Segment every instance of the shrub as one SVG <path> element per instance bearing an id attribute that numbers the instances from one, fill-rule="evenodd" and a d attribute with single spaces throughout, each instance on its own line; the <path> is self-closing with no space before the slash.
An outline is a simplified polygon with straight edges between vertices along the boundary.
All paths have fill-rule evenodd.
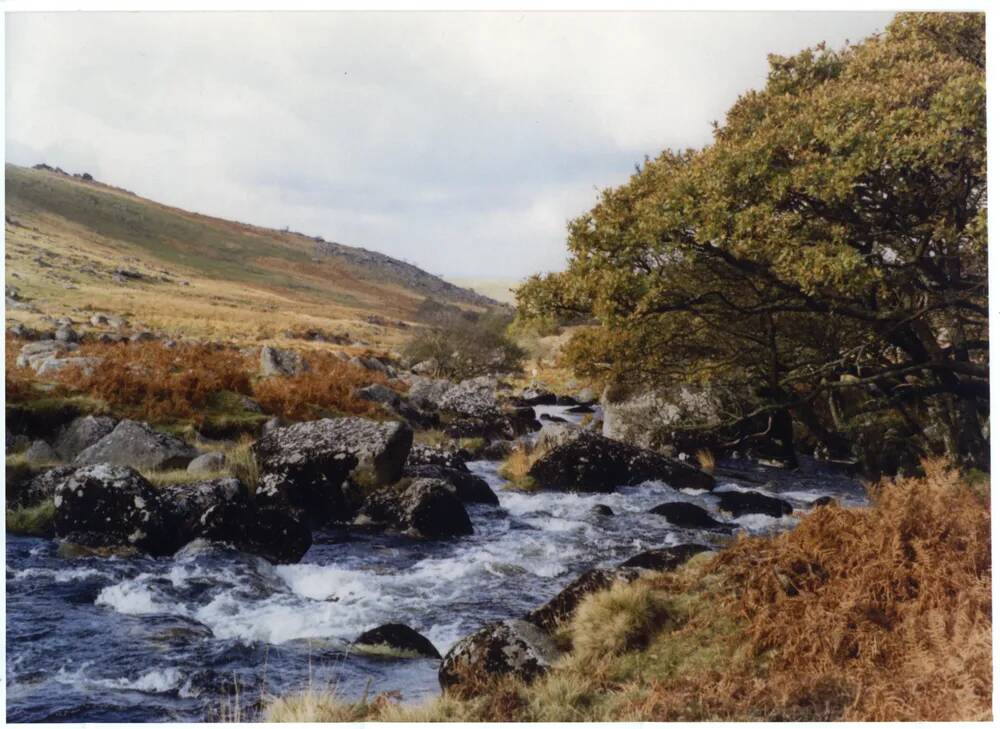
<path id="1" fill-rule="evenodd" d="M 514 373 L 522 370 L 525 352 L 506 335 L 506 330 L 511 318 L 501 313 L 485 313 L 470 319 L 467 312 L 462 315 L 448 315 L 435 320 L 433 325 L 418 332 L 404 347 L 403 356 L 412 363 L 433 359 L 438 363 L 440 374 L 455 379 L 463 379 L 491 373 Z"/>

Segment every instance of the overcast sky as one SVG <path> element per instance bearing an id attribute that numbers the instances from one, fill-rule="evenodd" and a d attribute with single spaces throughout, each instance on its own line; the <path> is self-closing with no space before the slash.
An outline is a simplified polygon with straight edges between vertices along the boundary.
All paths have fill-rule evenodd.
<path id="1" fill-rule="evenodd" d="M 741 92 L 765 83 L 768 52 L 787 54 L 822 41 L 837 46 L 881 30 L 892 16 L 886 13 L 320 13 L 76 13 L 7 15 L 6 160 L 24 165 L 45 161 L 186 209 L 267 226 L 283 227 L 389 253 L 446 276 L 517 277 L 565 265 L 565 222 L 592 206 L 598 189 L 622 183 L 641 159 L 665 148 L 699 147 L 710 141 L 712 120 L 719 120 Z"/>

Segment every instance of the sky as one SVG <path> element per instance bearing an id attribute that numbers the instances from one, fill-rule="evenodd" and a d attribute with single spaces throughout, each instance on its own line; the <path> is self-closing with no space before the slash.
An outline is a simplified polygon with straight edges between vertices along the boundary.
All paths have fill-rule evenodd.
<path id="1" fill-rule="evenodd" d="M 745 90 L 764 86 L 768 53 L 790 54 L 821 42 L 838 47 L 884 29 L 891 13 L 610 13 L 360 13 L 89 13 L 11 13 L 6 20 L 6 159 L 18 165 L 46 163 L 128 189 L 157 201 L 215 216 L 300 232 L 384 252 L 446 277 L 512 278 L 564 268 L 566 222 L 593 207 L 600 189 L 624 183 L 638 162 L 667 148 L 700 147 L 711 142 L 711 127 Z"/>

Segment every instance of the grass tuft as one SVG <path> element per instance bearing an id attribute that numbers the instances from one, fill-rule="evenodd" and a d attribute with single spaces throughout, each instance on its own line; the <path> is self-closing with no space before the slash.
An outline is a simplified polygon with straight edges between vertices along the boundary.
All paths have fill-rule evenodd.
<path id="1" fill-rule="evenodd" d="M 55 504 L 50 498 L 33 506 L 10 509 L 6 510 L 6 529 L 8 533 L 28 536 L 51 537 L 54 533 Z"/>

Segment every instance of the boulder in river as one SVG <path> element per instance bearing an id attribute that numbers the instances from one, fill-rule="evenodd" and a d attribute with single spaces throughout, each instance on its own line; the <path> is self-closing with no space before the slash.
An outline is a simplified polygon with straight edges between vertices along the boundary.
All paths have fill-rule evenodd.
<path id="1" fill-rule="evenodd" d="M 206 536 L 203 518 L 210 509 L 216 508 L 225 513 L 226 521 L 234 527 L 239 522 L 247 521 L 248 516 L 244 513 L 249 507 L 250 501 L 248 489 L 238 478 L 228 477 L 197 482 L 177 484 L 162 488 L 160 492 L 165 516 L 171 528 L 178 536 L 178 545 L 180 546 L 200 537 L 211 538 Z"/>
<path id="2" fill-rule="evenodd" d="M 511 676 L 526 682 L 531 682 L 546 673 L 560 656 L 559 649 L 547 634 L 535 625 L 523 620 L 509 620 L 489 624 L 459 641 L 445 656 L 439 669 L 439 682 L 444 690 L 462 692 L 464 682 L 469 681 L 473 688 L 481 682 L 504 676 Z"/>
<path id="3" fill-rule="evenodd" d="M 570 618 L 584 598 L 592 593 L 607 589 L 617 582 L 630 583 L 642 575 L 641 570 L 629 567 L 619 567 L 615 568 L 595 568 L 584 573 L 571 582 L 553 598 L 544 605 L 523 616 L 525 620 L 547 632 L 551 632 L 562 622 Z"/>
<path id="4" fill-rule="evenodd" d="M 735 518 L 747 514 L 764 514 L 776 518 L 792 513 L 793 509 L 792 505 L 785 500 L 752 491 L 726 491 L 716 493 L 720 500 L 720 510 L 732 514 Z"/>
<path id="5" fill-rule="evenodd" d="M 267 431 L 253 447 L 262 475 L 257 493 L 259 501 L 270 503 L 286 502 L 303 511 L 312 523 L 320 525 L 331 519 L 345 519 L 353 515 L 343 488 L 345 480 L 359 464 L 369 474 L 372 486 L 399 481 L 412 441 L 412 431 L 407 425 L 396 422 L 381 423 L 356 417 L 348 417 L 307 422 Z"/>
<path id="6" fill-rule="evenodd" d="M 112 431 L 92 445 L 79 452 L 74 460 L 75 465 L 88 465 L 102 463 L 154 470 L 185 468 L 198 454 L 195 449 L 179 439 L 169 435 L 155 431 L 145 423 L 123 419 Z"/>
<path id="7" fill-rule="evenodd" d="M 661 571 L 673 570 L 697 554 L 708 551 L 712 551 L 711 547 L 697 544 L 682 544 L 669 547 L 648 550 L 635 555 L 619 565 L 624 568 L 637 568 Z"/>
<path id="8" fill-rule="evenodd" d="M 363 632 L 353 644 L 353 648 L 360 652 L 390 657 L 409 658 L 427 658 L 440 659 L 441 655 L 432 643 L 425 637 L 405 624 L 391 623 Z"/>
<path id="9" fill-rule="evenodd" d="M 665 502 L 651 509 L 650 513 L 662 516 L 671 524 L 682 528 L 699 529 L 729 529 L 729 526 L 717 520 L 706 510 L 698 505 L 683 501 Z"/>
<path id="10" fill-rule="evenodd" d="M 54 494 L 56 535 L 66 541 L 89 547 L 134 547 L 154 555 L 169 555 L 177 548 L 175 537 L 167 527 L 158 492 L 136 471 L 126 466 L 102 463 L 79 468 L 55 486 Z"/>
<path id="11" fill-rule="evenodd" d="M 528 473 L 543 488 L 574 491 L 609 492 L 620 486 L 636 484 L 652 480 L 661 480 L 676 488 L 712 489 L 714 485 L 713 477 L 692 466 L 660 454 L 585 431 L 565 431 L 560 443 L 539 458 Z"/>
<path id="12" fill-rule="evenodd" d="M 598 517 L 609 517 L 614 516 L 614 512 L 608 505 L 599 503 L 593 506 L 590 510 L 591 514 Z"/>
<path id="13" fill-rule="evenodd" d="M 408 484 L 384 489 L 369 496 L 363 507 L 363 512 L 368 518 L 416 536 L 427 538 L 443 538 L 473 534 L 473 528 L 467 512 L 450 484 L 439 479 L 421 478 Z"/>
<path id="14" fill-rule="evenodd" d="M 404 476 L 410 478 L 427 478 L 438 479 L 448 484 L 461 502 L 465 503 L 480 503 L 499 506 L 499 499 L 485 480 L 471 473 L 466 469 L 455 469 L 437 465 L 429 465 L 407 466 L 404 472 Z"/>
<path id="15" fill-rule="evenodd" d="M 239 550 L 260 556 L 274 564 L 293 564 L 300 561 L 312 544 L 312 532 L 304 515 L 281 504 L 265 504 L 255 503 L 252 507 L 233 502 L 216 504 L 205 511 L 200 520 L 199 536 L 212 541 L 230 544 Z"/>

